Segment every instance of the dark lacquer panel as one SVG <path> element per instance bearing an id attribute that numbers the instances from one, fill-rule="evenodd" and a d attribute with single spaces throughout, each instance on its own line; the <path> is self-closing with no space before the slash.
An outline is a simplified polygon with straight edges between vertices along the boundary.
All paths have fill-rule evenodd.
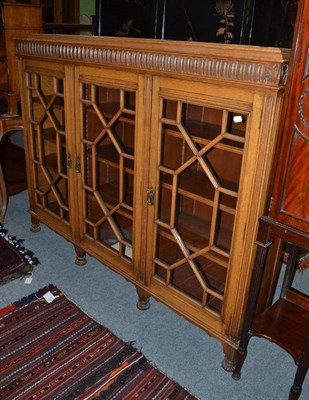
<path id="1" fill-rule="evenodd" d="M 297 4 L 298 0 L 209 0 L 205 1 L 197 0 L 96 0 L 96 17 L 97 35 L 129 37 L 152 38 L 176 40 L 241 44 L 249 44 L 267 46 L 291 47 Z"/>

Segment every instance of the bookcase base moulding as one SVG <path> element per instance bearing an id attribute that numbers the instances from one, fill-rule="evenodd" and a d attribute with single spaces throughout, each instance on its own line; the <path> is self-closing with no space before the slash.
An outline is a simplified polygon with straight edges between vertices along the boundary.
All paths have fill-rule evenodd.
<path id="1" fill-rule="evenodd" d="M 225 355 L 224 368 L 232 371 L 242 325 L 255 253 L 255 240 L 258 219 L 264 209 L 289 54 L 289 50 L 232 45 L 98 37 L 77 37 L 58 35 L 34 35 L 16 42 L 16 53 L 19 59 L 31 218 L 33 230 L 38 230 L 41 221 L 74 244 L 77 254 L 77 264 L 84 264 L 87 252 L 137 286 L 139 309 L 146 309 L 151 295 L 222 342 Z M 272 289 L 271 281 L 265 293 L 265 303 Z"/>

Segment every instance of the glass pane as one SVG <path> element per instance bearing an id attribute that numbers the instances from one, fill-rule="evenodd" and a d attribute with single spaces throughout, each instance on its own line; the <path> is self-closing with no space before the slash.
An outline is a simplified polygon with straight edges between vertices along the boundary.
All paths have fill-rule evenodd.
<path id="1" fill-rule="evenodd" d="M 117 89 L 94 84 L 81 83 L 81 97 L 82 133 L 84 169 L 84 190 L 86 194 L 84 212 L 84 218 L 86 225 L 86 234 L 125 259 L 132 260 L 133 214 L 134 170 L 135 113 L 135 92 L 122 89 Z"/>
<path id="2" fill-rule="evenodd" d="M 37 201 L 42 207 L 47 209 L 54 215 L 68 222 L 70 219 L 68 197 L 67 159 L 66 142 L 66 131 L 64 109 L 64 77 L 40 74 L 42 73 L 29 72 L 27 78 L 27 85 L 30 98 L 31 132 L 31 137 L 34 161 L 36 196 Z"/>
<path id="3" fill-rule="evenodd" d="M 247 116 L 229 110 L 212 108 L 180 101 L 161 99 L 161 137 L 160 142 L 158 202 L 156 212 L 156 251 L 154 261 L 154 273 L 159 280 L 178 289 L 183 294 L 199 302 L 202 306 L 220 314 L 222 309 L 231 245 L 236 210 L 247 121 Z"/>

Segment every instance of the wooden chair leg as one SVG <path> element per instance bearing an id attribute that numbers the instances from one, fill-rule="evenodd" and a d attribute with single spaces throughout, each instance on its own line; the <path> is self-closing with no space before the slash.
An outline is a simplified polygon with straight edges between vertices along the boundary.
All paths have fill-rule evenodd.
<path id="1" fill-rule="evenodd" d="M 295 400 L 299 399 L 300 396 L 302 391 L 302 385 L 307 373 L 309 365 L 309 335 L 308 335 L 303 353 L 298 365 L 297 371 L 295 377 L 293 385 L 290 390 L 289 400 Z"/>

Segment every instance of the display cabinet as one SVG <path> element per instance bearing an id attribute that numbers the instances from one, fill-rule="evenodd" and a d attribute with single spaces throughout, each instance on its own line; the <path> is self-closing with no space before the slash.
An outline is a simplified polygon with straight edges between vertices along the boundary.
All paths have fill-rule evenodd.
<path id="1" fill-rule="evenodd" d="M 16 50 L 20 63 L 30 202 L 33 229 L 39 229 L 39 221 L 44 223 L 71 241 L 77 250 L 77 264 L 85 264 L 85 252 L 90 254 L 136 285 L 139 297 L 138 308 L 148 308 L 148 297 L 153 296 L 222 342 L 225 354 L 224 368 L 232 369 L 242 323 L 255 252 L 254 241 L 258 219 L 265 206 L 268 180 L 274 150 L 289 51 L 271 48 L 133 39 L 74 37 L 55 35 L 35 35 L 17 42 Z"/>

